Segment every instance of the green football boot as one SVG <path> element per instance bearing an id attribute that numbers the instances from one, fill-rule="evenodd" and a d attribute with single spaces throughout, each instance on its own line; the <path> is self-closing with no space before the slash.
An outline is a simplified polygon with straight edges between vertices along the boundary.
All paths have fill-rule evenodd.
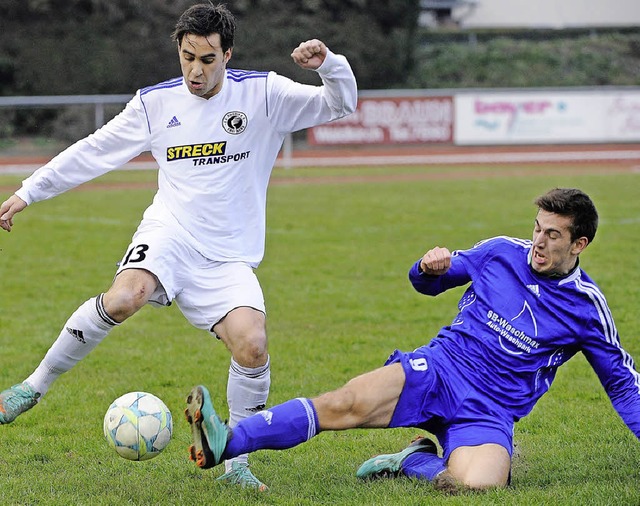
<path id="1" fill-rule="evenodd" d="M 37 404 L 40 394 L 26 383 L 19 383 L 0 393 L 0 424 L 7 424 L 12 422 L 22 413 L 30 409 Z"/>
<path id="2" fill-rule="evenodd" d="M 421 437 L 413 441 L 406 449 L 394 454 L 385 454 L 374 457 L 364 462 L 356 472 L 357 477 L 363 479 L 372 479 L 394 477 L 400 475 L 402 462 L 411 454 L 415 452 L 423 452 L 437 454 L 437 448 L 435 443 L 427 438 Z"/>
<path id="3" fill-rule="evenodd" d="M 200 385 L 193 388 L 187 398 L 187 407 L 185 411 L 186 418 L 191 427 L 193 443 L 190 447 L 190 459 L 194 461 L 198 467 L 205 469 L 215 466 L 222 462 L 222 455 L 231 436 L 231 430 L 226 423 L 221 420 L 213 407 L 208 390 L 204 386 Z"/>
<path id="4" fill-rule="evenodd" d="M 247 463 L 232 461 L 232 469 L 228 472 L 216 479 L 219 481 L 239 485 L 246 488 L 253 488 L 261 492 L 267 491 L 268 487 L 254 476 L 252 472 L 251 472 Z"/>

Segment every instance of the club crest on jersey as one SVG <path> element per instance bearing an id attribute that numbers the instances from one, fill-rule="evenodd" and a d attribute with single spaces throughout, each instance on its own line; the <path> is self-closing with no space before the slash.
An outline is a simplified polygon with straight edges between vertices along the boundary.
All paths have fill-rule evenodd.
<path id="1" fill-rule="evenodd" d="M 247 116 L 243 112 L 237 111 L 233 111 L 226 113 L 222 120 L 222 125 L 224 129 L 227 133 L 235 135 L 240 134 L 246 129 L 248 121 Z"/>

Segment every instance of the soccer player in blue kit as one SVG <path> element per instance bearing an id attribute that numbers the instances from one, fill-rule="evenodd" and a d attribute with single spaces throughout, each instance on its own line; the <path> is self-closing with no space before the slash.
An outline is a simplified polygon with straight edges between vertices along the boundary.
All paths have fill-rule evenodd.
<path id="1" fill-rule="evenodd" d="M 597 374 L 614 407 L 631 431 L 640 438 L 640 375 L 636 372 L 633 359 L 621 346 L 612 316 L 602 292 L 579 266 L 579 256 L 593 240 L 598 226 L 598 214 L 590 197 L 580 190 L 556 188 L 536 199 L 537 210 L 532 241 L 501 236 L 479 242 L 471 249 L 451 252 L 442 246 L 431 249 L 410 268 L 409 277 L 416 291 L 432 297 L 452 288 L 468 285 L 458 304 L 459 314 L 427 344 L 407 353 L 396 350 L 383 367 L 356 377 L 341 388 L 312 399 L 296 398 L 245 419 L 232 429 L 219 420 L 205 386 L 195 386 L 187 398 L 186 416 L 192 428 L 193 444 L 191 451 L 204 455 L 200 466 L 209 467 L 237 454 L 264 449 L 284 449 L 298 445 L 322 431 L 361 428 L 416 427 L 435 434 L 444 452 L 439 457 L 435 443 L 423 436 L 398 453 L 381 455 L 364 462 L 356 474 L 363 479 L 404 475 L 432 481 L 435 487 L 447 491 L 501 487 L 509 484 L 515 422 L 528 414 L 553 381 L 557 368 L 581 351 Z"/>
<path id="2" fill-rule="evenodd" d="M 21 188 L 0 205 L 0 228 L 11 232 L 15 215 L 33 203 L 49 199 L 118 167 L 143 152 L 150 151 L 159 166 L 158 190 L 123 256 L 110 289 L 86 301 L 67 320 L 53 345 L 30 376 L 0 393 L 0 425 L 13 422 L 16 417 L 35 406 L 56 379 L 76 365 L 107 336 L 109 332 L 150 302 L 165 306 L 175 302 L 189 323 L 219 338 L 231 353 L 227 389 L 231 425 L 265 407 L 270 387 L 270 359 L 267 348 L 266 313 L 263 293 L 254 270 L 264 258 L 267 186 L 278 153 L 287 134 L 337 119 L 353 112 L 357 103 L 356 79 L 346 58 L 330 51 L 323 42 L 314 38 L 300 43 L 291 54 L 293 62 L 303 69 L 315 71 L 323 82 L 318 86 L 300 84 L 276 73 L 226 68 L 234 50 L 235 16 L 223 5 L 205 3 L 190 6 L 178 19 L 173 34 L 183 75 L 138 91 L 122 112 L 98 131 L 72 145 L 24 181 Z M 218 479 L 263 490 L 267 487 L 250 472 L 245 454 L 226 462 L 226 472 Z"/>

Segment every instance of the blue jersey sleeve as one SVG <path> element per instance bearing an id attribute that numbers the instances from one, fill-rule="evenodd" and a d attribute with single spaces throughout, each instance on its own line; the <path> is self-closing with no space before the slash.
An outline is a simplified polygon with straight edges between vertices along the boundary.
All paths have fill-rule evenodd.
<path id="1" fill-rule="evenodd" d="M 593 368 L 618 414 L 633 433 L 640 439 L 640 375 L 636 370 L 633 358 L 622 348 L 613 319 L 603 295 L 595 286 L 584 283 L 589 288 L 587 292 L 590 296 L 596 308 L 585 329 L 585 334 L 582 346 L 582 351 L 589 363 Z"/>
<path id="2" fill-rule="evenodd" d="M 420 260 L 417 261 L 411 268 L 409 272 L 409 278 L 415 290 L 422 294 L 434 296 L 439 294 L 451 288 L 464 285 L 471 280 L 462 263 L 456 262 L 452 259 L 452 264 L 450 269 L 445 274 L 438 276 L 429 275 L 421 272 L 419 268 Z"/>
<path id="3" fill-rule="evenodd" d="M 583 353 L 598 376 L 614 408 L 631 431 L 640 439 L 640 390 L 639 379 L 632 359 L 623 349 L 616 346 L 610 346 L 600 342 L 601 346 L 590 346 L 583 349 Z"/>
<path id="4" fill-rule="evenodd" d="M 452 252 L 451 264 L 450 268 L 445 274 L 438 276 L 433 276 L 420 272 L 420 259 L 414 263 L 409 272 L 409 278 L 415 290 L 422 294 L 434 296 L 444 292 L 452 288 L 465 285 L 472 280 L 473 275 L 484 262 L 491 253 L 494 241 L 488 240 L 476 244 L 473 248 L 466 250 L 457 250 Z"/>

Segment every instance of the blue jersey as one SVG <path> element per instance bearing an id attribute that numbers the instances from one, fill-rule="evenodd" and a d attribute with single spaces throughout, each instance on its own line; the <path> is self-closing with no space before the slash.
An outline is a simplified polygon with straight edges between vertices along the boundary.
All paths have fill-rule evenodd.
<path id="1" fill-rule="evenodd" d="M 640 438 L 640 375 L 636 372 L 633 359 L 621 346 L 611 313 L 602 292 L 583 270 L 577 267 L 565 277 L 548 277 L 535 273 L 528 264 L 532 241 L 498 236 L 479 243 L 471 249 L 452 252 L 451 268 L 442 276 L 430 276 L 419 272 L 419 261 L 411 267 L 409 278 L 417 292 L 429 295 L 436 295 L 454 287 L 470 284 L 459 302 L 459 312 L 450 325 L 443 328 L 429 344 L 435 354 L 486 395 L 510 411 L 516 420 L 528 414 L 539 399 L 549 388 L 559 367 L 577 353 L 582 352 L 596 373 L 617 412 L 636 436 Z"/>

